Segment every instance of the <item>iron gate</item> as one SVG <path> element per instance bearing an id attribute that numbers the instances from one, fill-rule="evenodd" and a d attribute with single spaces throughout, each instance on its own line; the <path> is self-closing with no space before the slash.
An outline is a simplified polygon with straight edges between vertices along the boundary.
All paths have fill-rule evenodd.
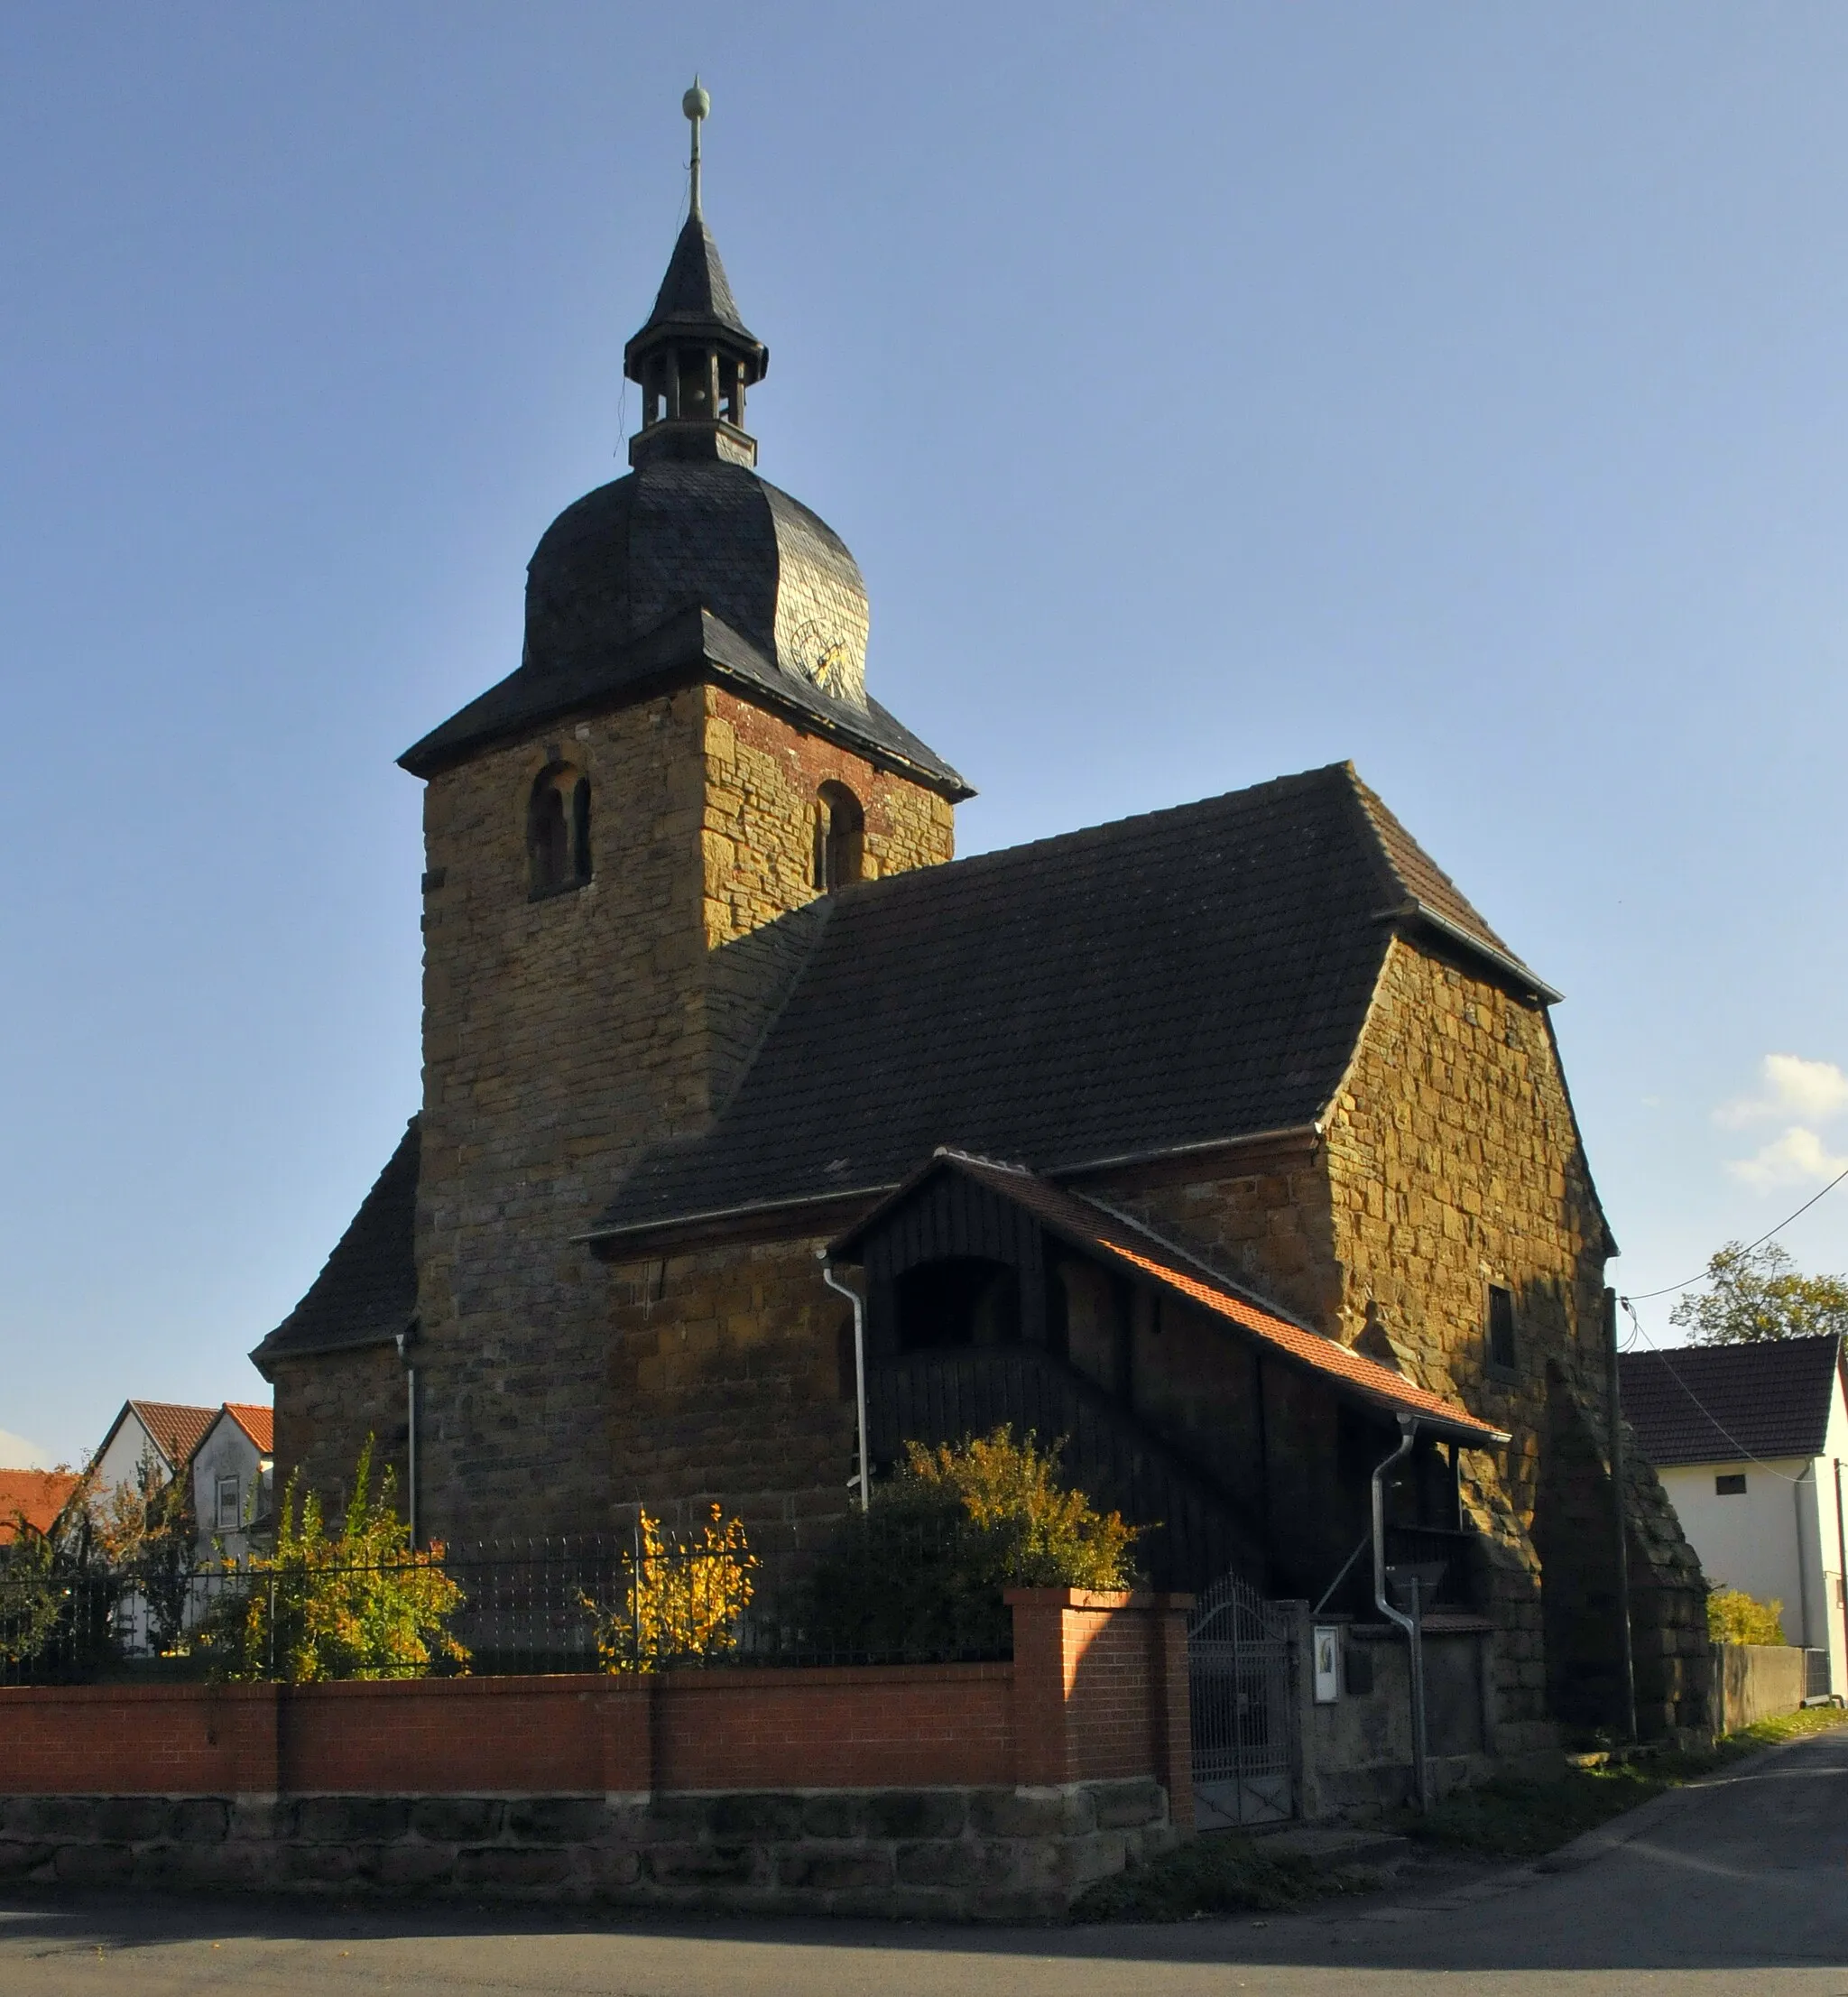
<path id="1" fill-rule="evenodd" d="M 1203 1830 L 1288 1820 L 1295 1814 L 1296 1715 L 1295 1658 L 1290 1620 L 1235 1575 L 1228 1574 L 1200 1595 L 1188 1623 L 1192 1764 L 1197 1824 Z"/>

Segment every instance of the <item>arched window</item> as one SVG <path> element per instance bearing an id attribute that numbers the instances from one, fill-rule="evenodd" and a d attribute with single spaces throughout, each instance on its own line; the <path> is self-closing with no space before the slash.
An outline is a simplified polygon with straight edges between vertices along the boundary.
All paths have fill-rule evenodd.
<path id="1" fill-rule="evenodd" d="M 531 895 L 537 898 L 576 889 L 591 878 L 590 794 L 588 781 L 571 765 L 555 763 L 548 766 L 534 781 L 528 807 L 527 844 Z"/>
<path id="2" fill-rule="evenodd" d="M 973 1345 L 984 1347 L 1018 1343 L 1021 1334 L 1018 1273 L 1009 1265 L 981 1258 L 951 1256 L 915 1266 L 900 1276 L 897 1284 L 897 1342 L 901 1353 Z"/>
<path id="3" fill-rule="evenodd" d="M 817 886 L 825 893 L 862 877 L 864 840 L 864 815 L 858 800 L 845 786 L 831 781 L 822 784 L 818 793 L 815 846 L 815 877 Z"/>

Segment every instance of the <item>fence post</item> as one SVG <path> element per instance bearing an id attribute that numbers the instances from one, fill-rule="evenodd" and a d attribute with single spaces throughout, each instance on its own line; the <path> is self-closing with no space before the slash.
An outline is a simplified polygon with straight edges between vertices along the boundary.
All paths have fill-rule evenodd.
<path id="1" fill-rule="evenodd" d="M 1187 1616 L 1195 1597 L 1185 1593 L 1164 1593 L 1154 1595 L 1150 1616 L 1151 1669 L 1150 1693 L 1155 1763 L 1168 1794 L 1170 1823 L 1186 1836 L 1195 1833 L 1195 1813 L 1192 1778 L 1191 1703 L 1187 1646 Z"/>
<path id="2" fill-rule="evenodd" d="M 1313 1821 L 1321 1815 L 1321 1802 L 1312 1746 L 1315 1724 L 1313 1650 L 1314 1647 L 1314 1611 L 1307 1600 L 1288 1600 L 1274 1604 L 1275 1608 L 1289 1618 L 1288 1674 L 1289 1679 L 1287 1707 L 1289 1715 L 1291 1773 L 1296 1816 L 1303 1821 Z"/>
<path id="3" fill-rule="evenodd" d="M 1068 1780 L 1069 1749 L 1067 1705 L 1066 1611 L 1073 1590 L 1057 1588 L 1006 1589 L 1003 1598 L 1012 1612 L 1013 1632 L 1013 1692 L 1016 1782 L 1028 1787 L 1061 1785 Z"/>

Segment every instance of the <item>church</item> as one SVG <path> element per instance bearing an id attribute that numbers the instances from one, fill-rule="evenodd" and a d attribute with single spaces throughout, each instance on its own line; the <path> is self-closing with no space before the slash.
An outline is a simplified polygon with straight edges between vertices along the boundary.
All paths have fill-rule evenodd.
<path id="1" fill-rule="evenodd" d="M 424 788 L 422 1106 L 310 1290 L 252 1355 L 275 1390 L 277 1467 L 337 1499 L 369 1434 L 393 1461 L 421 1539 L 599 1532 L 649 1511 L 685 1521 L 716 1500 L 762 1531 L 824 1536 L 910 1439 L 946 1441 L 1004 1422 L 1066 1441 L 1067 1469 L 1138 1525 L 1151 1579 L 1194 1589 L 1233 1571 L 1269 1595 L 1367 1611 L 1370 1478 L 1409 1437 L 1388 1488 L 1388 1531 L 1447 1576 L 1449 1609 L 1493 1632 L 1494 1697 L 1504 1752 L 1613 1716 L 1621 1667 L 1603 1270 L 1613 1252 L 1561 1068 L 1548 989 L 1346 762 L 968 860 L 952 857 L 959 772 L 878 702 L 869 678 L 868 596 L 850 550 L 817 514 L 761 476 L 746 410 L 770 364 L 734 298 L 701 206 L 697 90 L 690 208 L 651 310 L 623 356 L 641 403 L 627 475 L 567 506 L 531 558 L 520 664 L 399 759 Z M 1646 1731 L 1699 1722 L 1705 1645 L 1702 1578 L 1653 1474 L 1632 1450 L 1623 1475 L 1636 1680 Z"/>

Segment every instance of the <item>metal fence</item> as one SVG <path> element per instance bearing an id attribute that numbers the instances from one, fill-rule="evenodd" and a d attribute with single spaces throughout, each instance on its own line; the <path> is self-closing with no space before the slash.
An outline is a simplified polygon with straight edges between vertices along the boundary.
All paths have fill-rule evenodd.
<path id="1" fill-rule="evenodd" d="M 1012 1625 L 998 1583 L 984 1582 L 980 1542 L 951 1520 L 874 1514 L 842 1522 L 822 1544 L 767 1533 L 765 1544 L 710 1549 L 650 1543 L 639 1534 L 449 1545 L 440 1557 L 361 1566 L 263 1564 L 202 1566 L 153 1583 L 92 1563 L 32 1567 L 0 1556 L 0 1685 L 166 1678 L 279 1678 L 581 1672 L 702 1666 L 785 1666 L 997 1660 L 1012 1656 Z"/>

